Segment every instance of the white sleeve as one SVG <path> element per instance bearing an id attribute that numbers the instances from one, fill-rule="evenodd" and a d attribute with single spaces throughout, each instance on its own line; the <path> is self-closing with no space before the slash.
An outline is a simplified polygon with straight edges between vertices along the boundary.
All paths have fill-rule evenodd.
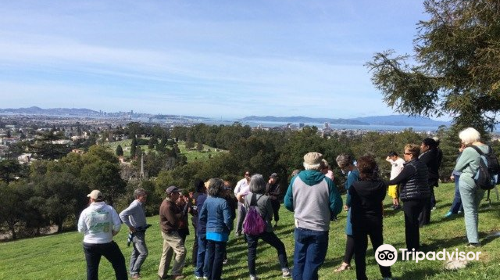
<path id="1" fill-rule="evenodd" d="M 85 209 L 80 215 L 78 222 L 78 232 L 85 234 L 88 231 L 87 226 L 85 222 L 85 216 L 86 218 Z"/>
<path id="2" fill-rule="evenodd" d="M 113 231 L 115 232 L 119 232 L 121 227 L 121 223 L 122 223 L 120 218 L 118 214 L 114 208 L 110 206 L 111 210 L 112 219 L 113 225 Z"/>

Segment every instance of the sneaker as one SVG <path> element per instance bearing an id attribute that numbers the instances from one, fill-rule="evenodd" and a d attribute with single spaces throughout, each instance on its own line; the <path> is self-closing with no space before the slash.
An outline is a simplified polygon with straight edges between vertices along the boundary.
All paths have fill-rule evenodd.
<path id="1" fill-rule="evenodd" d="M 250 275 L 250 280 L 258 280 L 261 278 L 259 278 L 255 275 Z"/>
<path id="2" fill-rule="evenodd" d="M 290 270 L 287 268 L 283 269 L 282 270 L 282 277 L 285 278 L 290 278 L 291 276 Z"/>
<path id="3" fill-rule="evenodd" d="M 457 213 L 458 214 L 462 214 L 462 211 L 459 210 Z"/>
<path id="4" fill-rule="evenodd" d="M 450 211 L 448 211 L 444 216 L 444 218 L 448 218 L 454 214 Z"/>
<path id="5" fill-rule="evenodd" d="M 133 274 L 135 275 L 131 275 L 131 279 L 141 279 L 141 278 L 140 274 Z"/>
<path id="6" fill-rule="evenodd" d="M 431 211 L 433 211 L 437 209 L 435 206 L 433 207 L 432 207 Z"/>
<path id="7" fill-rule="evenodd" d="M 170 279 L 176 280 L 183 279 L 186 277 L 182 275 L 172 275 L 172 278 Z"/>
<path id="8" fill-rule="evenodd" d="M 222 265 L 226 265 L 228 263 L 228 259 L 226 259 L 228 258 L 224 259 L 222 263 L 224 264 Z"/>
<path id="9" fill-rule="evenodd" d="M 469 243 L 466 247 L 470 248 L 474 248 L 481 247 L 481 244 L 479 243 Z"/>

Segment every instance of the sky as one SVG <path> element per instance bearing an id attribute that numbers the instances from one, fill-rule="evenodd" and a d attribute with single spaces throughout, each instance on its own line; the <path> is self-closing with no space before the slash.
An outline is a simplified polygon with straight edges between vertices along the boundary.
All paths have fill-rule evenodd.
<path id="1" fill-rule="evenodd" d="M 388 115 L 396 113 L 383 102 L 383 94 L 372 85 L 370 71 L 365 65 L 378 52 L 393 49 L 398 54 L 413 54 L 413 40 L 417 34 L 417 22 L 426 18 L 422 1 L 380 0 L 169 0 L 134 0 L 28 1 L 3 1 L 0 7 L 0 108 L 16 108 L 36 106 L 43 108 L 86 108 L 104 112 L 133 111 L 138 113 L 191 115 L 215 118 L 241 118 L 247 116 L 296 116 L 342 118 Z"/>

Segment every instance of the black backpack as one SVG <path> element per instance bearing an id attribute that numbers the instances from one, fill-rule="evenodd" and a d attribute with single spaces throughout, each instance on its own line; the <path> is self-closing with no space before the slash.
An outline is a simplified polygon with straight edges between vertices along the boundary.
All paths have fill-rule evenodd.
<path id="1" fill-rule="evenodd" d="M 485 190 L 490 190 L 494 188 L 496 184 L 496 175 L 498 175 L 500 170 L 500 166 L 497 158 L 495 154 L 490 146 L 488 146 L 488 153 L 484 153 L 476 146 L 472 145 L 471 147 L 479 153 L 480 157 L 479 168 L 474 177 L 474 182 L 475 180 L 476 185 Z"/>

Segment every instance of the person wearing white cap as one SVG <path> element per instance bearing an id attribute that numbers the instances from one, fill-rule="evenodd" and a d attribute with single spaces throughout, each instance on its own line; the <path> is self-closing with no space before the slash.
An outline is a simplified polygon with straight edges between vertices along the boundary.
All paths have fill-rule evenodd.
<path id="1" fill-rule="evenodd" d="M 104 202 L 102 193 L 98 190 L 94 190 L 88 195 L 90 204 L 87 208 L 82 211 L 78 221 L 78 231 L 84 234 L 83 247 L 87 264 L 87 280 L 98 280 L 98 275 L 99 263 L 102 256 L 109 260 L 114 268 L 116 279 L 122 280 L 128 278 L 124 257 L 119 247 L 112 239 L 120 230 L 121 225 L 121 221 L 118 214 L 114 208 Z"/>
<path id="2" fill-rule="evenodd" d="M 305 155 L 303 164 L 305 169 L 292 178 L 284 199 L 284 206 L 289 210 L 294 212 L 295 224 L 294 238 L 295 242 L 294 259 L 293 280 L 318 280 L 318 271 L 324 261 L 328 247 L 328 239 L 330 223 L 331 219 L 341 212 L 342 208 L 342 199 L 333 181 L 326 177 L 321 171 L 323 167 L 322 154 L 315 152 L 310 152 Z"/>

